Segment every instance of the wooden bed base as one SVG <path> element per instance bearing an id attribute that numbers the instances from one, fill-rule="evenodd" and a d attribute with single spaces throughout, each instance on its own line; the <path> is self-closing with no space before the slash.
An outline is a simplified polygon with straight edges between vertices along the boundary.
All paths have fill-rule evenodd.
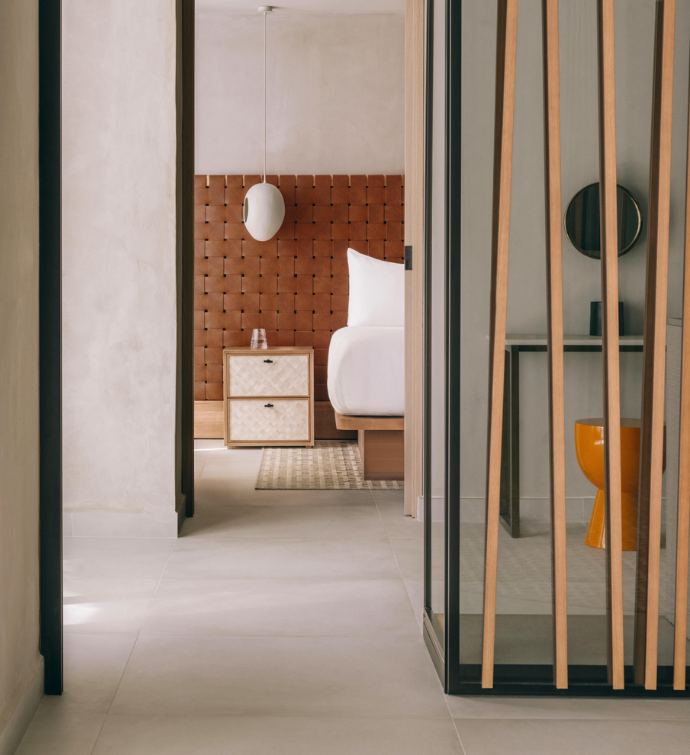
<path id="1" fill-rule="evenodd" d="M 364 479 L 369 480 L 404 480 L 404 417 L 346 416 L 334 411 L 336 427 L 340 430 L 357 430 L 360 454 L 364 468 Z"/>

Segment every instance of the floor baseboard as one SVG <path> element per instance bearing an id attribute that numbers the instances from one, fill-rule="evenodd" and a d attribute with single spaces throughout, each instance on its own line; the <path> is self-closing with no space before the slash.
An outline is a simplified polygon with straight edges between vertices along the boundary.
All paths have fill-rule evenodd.
<path id="1" fill-rule="evenodd" d="M 44 659 L 40 657 L 37 668 L 14 698 L 9 702 L 7 707 L 0 716 L 0 755 L 14 755 L 36 712 L 44 694 Z"/>

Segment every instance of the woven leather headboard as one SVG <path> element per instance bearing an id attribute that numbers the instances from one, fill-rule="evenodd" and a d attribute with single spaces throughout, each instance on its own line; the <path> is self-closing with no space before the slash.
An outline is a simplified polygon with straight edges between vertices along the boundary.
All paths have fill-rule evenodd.
<path id="1" fill-rule="evenodd" d="M 249 345 L 253 328 L 266 328 L 269 345 L 312 345 L 315 350 L 315 401 L 327 401 L 327 372 L 328 350 L 332 332 L 347 325 L 348 293 L 347 248 L 392 262 L 403 263 L 404 176 L 268 176 L 267 180 L 280 189 L 286 204 L 285 220 L 274 239 L 258 243 L 247 234 L 242 220 L 242 207 L 246 191 L 261 180 L 261 176 L 195 176 L 195 400 L 222 400 L 222 348 Z"/>

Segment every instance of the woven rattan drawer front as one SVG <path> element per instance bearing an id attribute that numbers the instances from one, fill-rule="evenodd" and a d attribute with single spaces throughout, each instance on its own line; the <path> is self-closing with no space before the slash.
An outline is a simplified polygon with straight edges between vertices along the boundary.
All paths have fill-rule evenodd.
<path id="1" fill-rule="evenodd" d="M 309 354 L 280 355 L 266 354 L 249 356 L 229 354 L 227 358 L 227 373 L 226 377 L 228 397 L 243 396 L 309 396 Z"/>
<path id="2" fill-rule="evenodd" d="M 310 441 L 309 400 L 305 399 L 252 400 L 235 399 L 227 401 L 227 442 L 252 442 L 293 441 L 306 442 Z"/>

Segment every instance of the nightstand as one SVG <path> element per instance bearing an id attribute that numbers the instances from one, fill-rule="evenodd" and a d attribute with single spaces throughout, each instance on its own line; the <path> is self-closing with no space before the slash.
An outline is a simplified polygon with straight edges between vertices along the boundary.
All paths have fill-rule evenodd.
<path id="1" fill-rule="evenodd" d="M 314 446 L 314 355 L 312 347 L 277 347 L 260 350 L 245 347 L 223 349 L 224 440 L 227 448 L 250 446 Z"/>

